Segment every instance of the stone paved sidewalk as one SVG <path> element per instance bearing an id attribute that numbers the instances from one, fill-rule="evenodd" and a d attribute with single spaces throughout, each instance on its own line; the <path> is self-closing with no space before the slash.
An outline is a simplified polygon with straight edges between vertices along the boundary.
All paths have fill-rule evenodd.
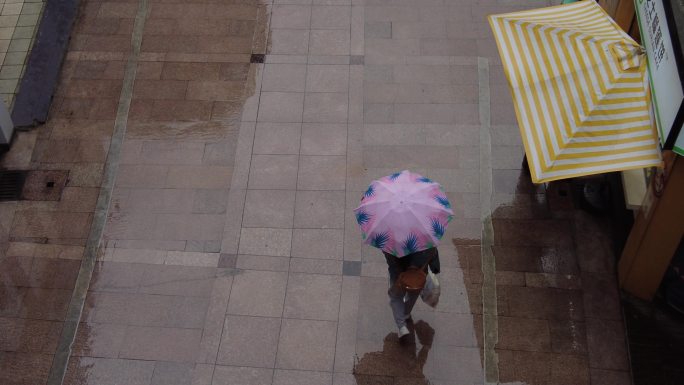
<path id="1" fill-rule="evenodd" d="M 67 342 L 70 322 L 80 321 L 63 384 L 306 385 L 403 384 L 463 385 L 491 383 L 562 384 L 630 384 L 630 378 L 607 224 L 573 208 L 571 198 L 558 193 L 567 185 L 533 186 L 520 168 L 522 149 L 506 84 L 485 15 L 550 4 L 546 1 L 388 0 L 282 0 L 106 1 L 86 0 L 75 30 L 49 123 L 32 132 L 22 133 L 1 164 L 8 168 L 69 171 L 60 200 L 1 203 L 0 382 L 4 384 L 59 384 L 59 347 Z M 407 168 L 437 180 L 444 186 L 457 214 L 441 247 L 443 297 L 436 311 L 420 303 L 415 311 L 417 343 L 403 348 L 398 345 L 386 294 L 386 265 L 379 251 L 362 245 L 352 211 L 370 180 Z M 97 258 L 82 313 L 75 319 L 66 316 L 82 258 Z M 96 203 L 108 190 L 112 194 L 98 254 L 88 255 Z"/>

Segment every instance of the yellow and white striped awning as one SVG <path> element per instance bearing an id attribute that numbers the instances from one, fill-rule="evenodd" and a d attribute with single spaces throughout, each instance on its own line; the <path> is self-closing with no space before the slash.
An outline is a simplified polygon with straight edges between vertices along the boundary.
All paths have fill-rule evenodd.
<path id="1" fill-rule="evenodd" d="M 504 68 L 510 84 L 517 117 L 524 143 L 533 181 L 538 183 L 577 176 L 660 165 L 661 161 L 651 106 L 646 67 L 646 58 L 643 49 L 612 20 L 595 1 L 579 1 L 571 4 L 513 13 L 489 16 Z"/>

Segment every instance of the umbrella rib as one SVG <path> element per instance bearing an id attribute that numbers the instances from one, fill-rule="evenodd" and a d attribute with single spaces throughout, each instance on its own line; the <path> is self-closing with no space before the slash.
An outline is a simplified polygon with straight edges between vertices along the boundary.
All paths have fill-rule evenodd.
<path id="1" fill-rule="evenodd" d="M 408 210 L 414 217 L 418 224 L 422 227 L 423 227 L 423 222 L 419 219 L 418 215 L 414 212 L 413 207 L 410 207 L 409 205 L 408 209 L 410 210 Z M 427 235 L 429 235 L 431 239 L 432 237 L 433 242 L 435 242 L 434 236 L 433 238 L 432 235 L 428 229 Z M 423 230 L 425 230 L 424 227 Z"/>
<path id="2" fill-rule="evenodd" d="M 442 209 L 446 210 L 446 208 L 445 207 L 441 205 L 436 203 L 433 205 L 432 206 L 432 202 L 428 203 L 424 202 L 413 201 L 412 203 L 418 205 L 425 206 L 423 207 L 428 207 L 432 209 L 438 210 L 442 210 Z"/>
<path id="3" fill-rule="evenodd" d="M 375 221 L 371 228 L 369 229 L 368 234 L 367 242 L 371 239 L 371 235 L 375 230 L 376 228 L 380 223 L 391 211 L 388 210 L 382 217 Z"/>

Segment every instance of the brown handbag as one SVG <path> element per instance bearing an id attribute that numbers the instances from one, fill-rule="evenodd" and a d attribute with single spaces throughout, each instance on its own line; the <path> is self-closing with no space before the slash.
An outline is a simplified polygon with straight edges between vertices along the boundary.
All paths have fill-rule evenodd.
<path id="1" fill-rule="evenodd" d="M 431 259 L 430 259 L 421 267 L 411 266 L 405 271 L 400 273 L 396 282 L 397 286 L 405 291 L 414 292 L 420 292 L 424 288 L 427 279 L 427 275 L 424 270 L 428 265 Z"/>

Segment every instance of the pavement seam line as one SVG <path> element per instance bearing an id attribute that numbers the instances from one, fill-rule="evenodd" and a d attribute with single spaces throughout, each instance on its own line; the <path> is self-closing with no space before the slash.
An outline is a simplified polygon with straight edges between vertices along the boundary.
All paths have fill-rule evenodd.
<path id="1" fill-rule="evenodd" d="M 76 280 L 53 362 L 48 376 L 47 385 L 62 385 L 63 383 L 81 317 L 103 234 L 121 156 L 121 149 L 127 126 L 128 117 L 141 47 L 143 31 L 148 10 L 148 0 L 140 0 L 135 19 L 131 42 L 131 51 L 127 62 L 114 125 L 114 129 L 104 167 L 100 190 L 81 264 Z"/>
<path id="2" fill-rule="evenodd" d="M 495 348 L 498 341 L 497 297 L 496 290 L 496 269 L 495 258 L 492 248 L 494 237 L 494 230 L 492 222 L 492 175 L 491 158 L 492 154 L 490 129 L 491 125 L 491 107 L 489 77 L 489 63 L 487 58 L 478 57 L 479 112 L 480 127 L 480 211 L 482 224 L 481 241 L 481 252 L 483 279 L 482 287 L 484 363 L 485 384 L 499 384 L 498 357 Z"/>

